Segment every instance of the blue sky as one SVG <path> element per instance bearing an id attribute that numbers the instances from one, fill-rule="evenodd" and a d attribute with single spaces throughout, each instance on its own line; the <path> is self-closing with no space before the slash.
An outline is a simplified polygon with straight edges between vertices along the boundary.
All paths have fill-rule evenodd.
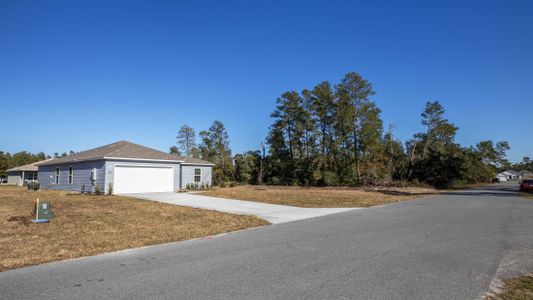
<path id="1" fill-rule="evenodd" d="M 0 150 L 14 152 L 24 150 L 51 153 L 83 150 L 119 140 L 128 140 L 163 150 L 173 145 L 178 128 L 186 123 L 198 130 L 207 129 L 216 118 L 226 124 L 234 152 L 256 149 L 267 134 L 276 97 L 285 91 L 311 88 L 324 79 L 336 83 L 346 72 L 357 71 L 372 82 L 377 93 L 373 98 L 381 108 L 385 126 L 394 123 L 396 137 L 405 140 L 421 129 L 419 114 L 427 100 L 439 100 L 446 107 L 448 119 L 461 128 L 456 140 L 466 146 L 483 139 L 508 140 L 512 148 L 508 157 L 514 161 L 533 154 L 533 139 L 530 135 L 533 112 L 533 1 L 170 1 L 0 1 L 0 108 L 3 124 L 0 136 Z"/>

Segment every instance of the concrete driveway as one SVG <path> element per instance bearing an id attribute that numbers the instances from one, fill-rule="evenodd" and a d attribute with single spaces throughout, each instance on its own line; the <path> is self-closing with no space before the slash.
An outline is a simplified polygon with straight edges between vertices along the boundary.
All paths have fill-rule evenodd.
<path id="1" fill-rule="evenodd" d="M 123 195 L 130 197 L 172 204 L 219 211 L 228 213 L 239 214 L 253 215 L 268 221 L 273 224 L 277 224 L 327 215 L 361 208 L 304 208 L 255 202 L 249 201 L 220 198 L 188 193 L 175 193 L 169 192 L 167 193 L 146 193 L 124 194 Z"/>

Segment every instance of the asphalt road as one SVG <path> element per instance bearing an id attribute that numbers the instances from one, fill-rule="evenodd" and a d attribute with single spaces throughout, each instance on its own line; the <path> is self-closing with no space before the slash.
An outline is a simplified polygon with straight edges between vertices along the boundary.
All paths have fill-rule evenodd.
<path id="1" fill-rule="evenodd" d="M 429 197 L 385 206 L 347 212 L 321 217 L 238 232 L 206 239 L 167 244 L 68 261 L 47 264 L 0 273 L 0 299 L 191 299 L 293 299 L 473 299 L 480 298 L 498 278 L 533 270 L 533 201 L 518 197 L 515 186 L 504 185 L 490 188 Z"/>

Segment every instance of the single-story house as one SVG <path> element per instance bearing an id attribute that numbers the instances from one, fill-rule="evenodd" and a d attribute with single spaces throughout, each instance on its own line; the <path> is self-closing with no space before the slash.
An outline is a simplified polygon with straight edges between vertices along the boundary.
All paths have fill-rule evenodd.
<path id="1" fill-rule="evenodd" d="M 29 182 L 36 182 L 38 179 L 38 168 L 37 164 L 46 162 L 52 160 L 52 159 L 45 160 L 29 164 L 13 168 L 6 170 L 7 176 L 8 174 L 7 180 L 7 184 L 17 185 L 21 186 Z"/>
<path id="2" fill-rule="evenodd" d="M 522 179 L 531 178 L 533 178 L 533 172 L 532 172 L 528 170 L 522 170 L 517 172 L 521 175 Z"/>
<path id="3" fill-rule="evenodd" d="M 57 189 L 61 190 L 94 192 L 97 188 L 102 192 L 108 192 L 111 186 L 114 193 L 173 192 L 184 188 L 189 184 L 212 186 L 212 168 L 214 164 L 206 161 L 191 157 L 176 156 L 160 151 L 126 141 L 120 141 L 114 143 L 38 164 L 38 180 L 42 189 Z"/>
<path id="4" fill-rule="evenodd" d="M 522 178 L 521 174 L 513 170 L 507 170 L 497 174 L 496 177 L 500 182 L 506 181 L 519 180 Z"/>

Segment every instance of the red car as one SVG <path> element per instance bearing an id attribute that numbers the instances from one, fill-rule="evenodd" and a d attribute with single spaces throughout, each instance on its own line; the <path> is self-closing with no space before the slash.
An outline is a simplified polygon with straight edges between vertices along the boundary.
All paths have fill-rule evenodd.
<path id="1" fill-rule="evenodd" d="M 525 192 L 533 192 L 533 180 L 523 180 L 520 184 L 520 191 Z"/>

